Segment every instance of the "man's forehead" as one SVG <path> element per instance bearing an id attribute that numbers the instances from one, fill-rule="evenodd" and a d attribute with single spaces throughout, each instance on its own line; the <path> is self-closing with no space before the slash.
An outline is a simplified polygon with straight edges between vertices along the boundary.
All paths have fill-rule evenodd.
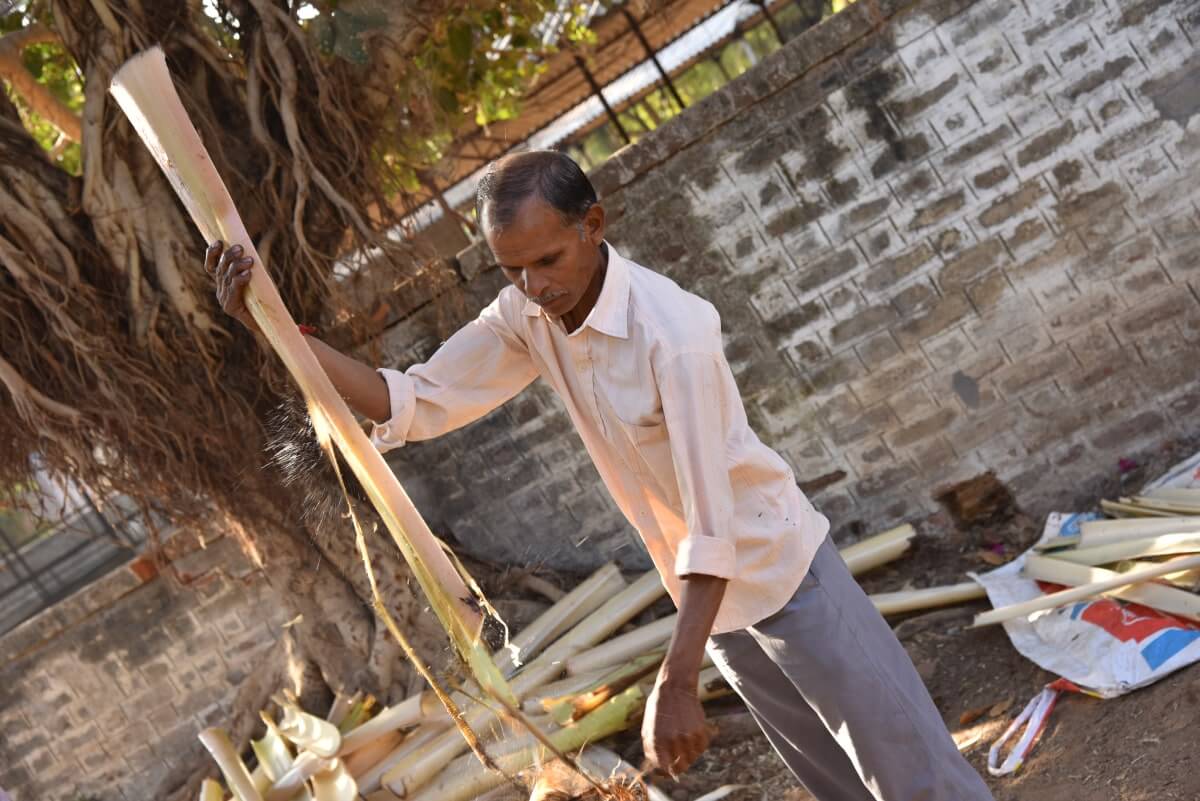
<path id="1" fill-rule="evenodd" d="M 498 231 L 486 226 L 485 236 L 499 263 L 516 263 L 523 260 L 534 260 L 561 248 L 561 235 L 572 227 L 565 224 L 561 214 L 539 198 L 533 198 L 523 203 L 511 224 Z"/>

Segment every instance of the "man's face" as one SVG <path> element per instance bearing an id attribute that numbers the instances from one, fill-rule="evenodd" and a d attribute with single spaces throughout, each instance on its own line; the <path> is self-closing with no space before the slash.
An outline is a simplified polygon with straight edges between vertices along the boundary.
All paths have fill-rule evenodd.
<path id="1" fill-rule="evenodd" d="M 493 254 L 508 280 L 552 316 L 561 317 L 576 307 L 585 293 L 598 267 L 598 248 L 604 236 L 604 211 L 599 204 L 593 205 L 579 224 L 566 224 L 558 212 L 538 197 L 525 200 L 512 223 L 500 233 L 485 226 L 485 235 Z"/>

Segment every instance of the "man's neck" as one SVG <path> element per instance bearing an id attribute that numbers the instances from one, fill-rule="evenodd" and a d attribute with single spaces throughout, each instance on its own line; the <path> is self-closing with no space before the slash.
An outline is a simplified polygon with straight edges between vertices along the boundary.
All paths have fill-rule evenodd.
<path id="1" fill-rule="evenodd" d="M 599 298 L 602 290 L 607 270 L 609 251 L 606 243 L 602 242 L 597 251 L 597 264 L 594 270 L 592 278 L 580 302 L 572 309 L 561 317 L 562 321 L 568 333 L 572 333 L 580 327 L 591 312 Z"/>

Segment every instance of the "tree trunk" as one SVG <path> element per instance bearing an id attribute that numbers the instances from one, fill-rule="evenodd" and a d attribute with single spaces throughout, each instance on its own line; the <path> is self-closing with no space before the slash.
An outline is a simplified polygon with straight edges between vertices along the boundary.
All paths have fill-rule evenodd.
<path id="1" fill-rule="evenodd" d="M 53 30 L 84 76 L 85 107 L 77 134 L 84 154 L 82 176 L 65 174 L 26 132 L 12 103 L 0 92 L 0 402 L 13 402 L 0 410 L 0 488 L 25 480 L 31 456 L 103 493 L 121 492 L 155 505 L 176 521 L 225 519 L 293 619 L 278 659 L 241 690 L 230 729 L 243 744 L 269 694 L 302 674 L 310 688 L 373 691 L 386 703 L 392 687 L 408 679 L 381 626 L 375 625 L 367 584 L 347 519 L 303 519 L 311 486 L 282 487 L 278 471 L 264 469 L 267 435 L 262 422 L 290 391 L 287 376 L 272 355 L 215 309 L 210 281 L 202 269 L 203 247 L 161 173 L 106 92 L 112 74 L 128 56 L 161 41 L 185 102 L 290 308 L 303 320 L 331 319 L 347 311 L 331 278 L 333 259 L 351 247 L 376 246 L 373 269 L 415 270 L 409 246 L 368 227 L 366 209 L 375 209 L 381 231 L 391 222 L 373 159 L 371 130 L 360 130 L 369 69 L 322 59 L 311 51 L 281 7 L 265 0 L 224 3 L 239 15 L 239 63 L 213 38 L 187 0 L 51 0 Z M 397 619 L 431 658 L 446 650 L 433 621 L 408 583 L 408 569 L 393 546 L 372 535 L 371 546 L 382 589 Z M 199 778 L 187 771 L 174 775 L 153 797 L 192 797 Z M 34 106 L 53 121 L 53 108 Z"/>

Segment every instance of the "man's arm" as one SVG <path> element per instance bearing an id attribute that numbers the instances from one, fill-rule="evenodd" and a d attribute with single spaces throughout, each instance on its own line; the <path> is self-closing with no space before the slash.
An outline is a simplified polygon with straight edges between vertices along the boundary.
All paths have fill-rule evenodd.
<path id="1" fill-rule="evenodd" d="M 313 336 L 305 335 L 306 341 L 336 389 L 354 411 L 376 423 L 384 423 L 391 415 L 391 409 L 388 386 L 383 376 L 370 366 L 340 352 Z"/>
<path id="2" fill-rule="evenodd" d="M 676 551 L 674 568 L 682 583 L 677 626 L 653 694 L 649 700 L 642 734 L 647 757 L 658 767 L 675 775 L 685 769 L 707 748 L 709 737 L 697 692 L 697 679 L 706 641 L 713 628 L 729 580 L 736 576 L 736 533 L 733 529 L 734 501 L 727 456 L 727 440 L 732 423 L 743 414 L 735 381 L 723 356 L 719 317 L 713 308 L 706 319 L 699 320 L 695 334 L 685 351 L 665 356 L 654 367 L 688 534 Z"/>
<path id="3" fill-rule="evenodd" d="M 387 383 L 373 368 L 341 353 L 310 335 L 305 338 L 337 391 L 355 412 L 377 423 L 387 420 L 391 413 Z M 218 301 L 224 311 L 257 334 L 260 330 L 244 303 L 244 291 L 249 282 L 253 263 L 239 244 L 226 249 L 223 242 L 217 241 L 208 248 L 205 255 L 205 269 L 215 282 Z"/>
<path id="4" fill-rule="evenodd" d="M 707 749 L 711 736 L 698 695 L 698 678 L 707 640 L 725 592 L 727 580 L 712 576 L 694 574 L 684 578 L 676 626 L 654 689 L 647 703 L 642 732 L 644 752 L 652 765 L 674 776 L 683 772 Z"/>
<path id="5" fill-rule="evenodd" d="M 405 370 L 375 369 L 341 353 L 312 336 L 305 338 L 335 387 L 356 412 L 376 422 L 371 437 L 377 447 L 384 451 L 403 445 L 407 441 L 433 438 L 480 418 L 518 393 L 536 378 L 537 372 L 524 342 L 506 320 L 499 304 L 503 295 L 482 311 L 477 319 L 455 332 L 429 360 Z M 218 299 L 223 309 L 256 333 L 259 329 L 244 304 L 243 296 L 253 264 L 237 244 L 225 250 L 219 241 L 207 250 L 205 266 L 216 282 Z"/>

